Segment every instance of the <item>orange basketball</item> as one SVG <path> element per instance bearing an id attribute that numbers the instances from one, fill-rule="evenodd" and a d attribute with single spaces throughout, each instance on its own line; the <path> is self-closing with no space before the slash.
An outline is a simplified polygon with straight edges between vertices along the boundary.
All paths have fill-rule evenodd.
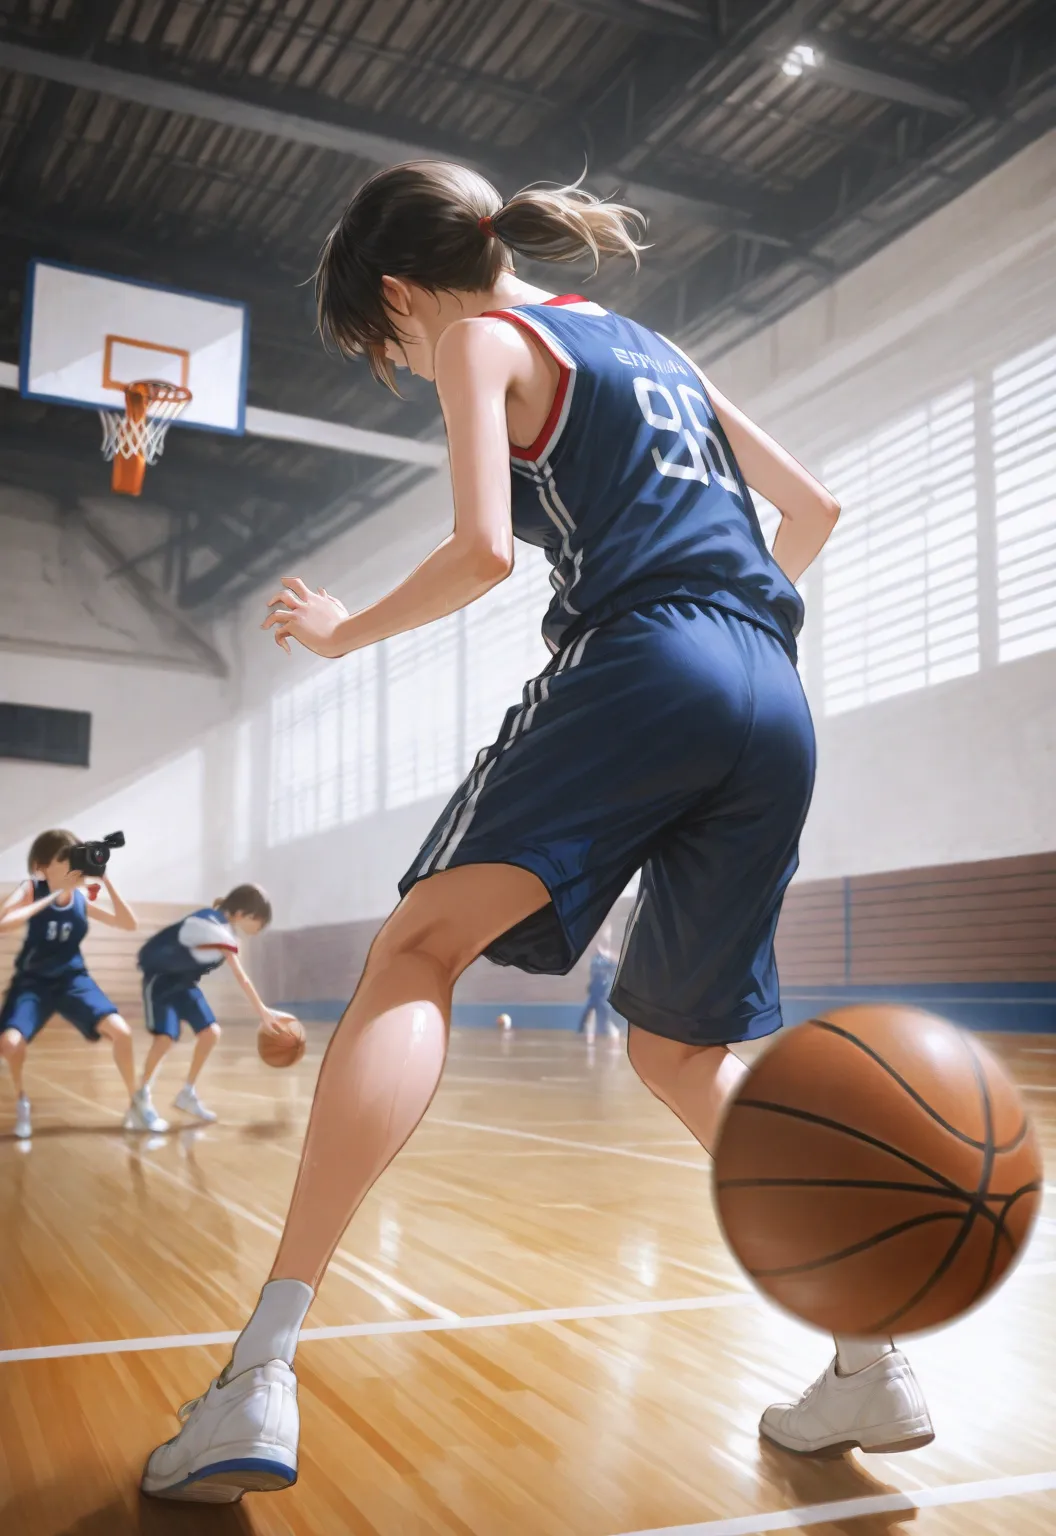
<path id="1" fill-rule="evenodd" d="M 257 1034 L 257 1047 L 259 1056 L 264 1063 L 272 1067 L 281 1068 L 292 1066 L 302 1058 L 306 1048 L 306 1036 L 302 1024 L 291 1016 L 259 1027 Z"/>
<path id="2" fill-rule="evenodd" d="M 1001 1064 L 972 1037 L 944 1020 L 911 1008 L 879 1005 L 840 1009 L 783 1032 L 755 1065 L 734 1100 L 724 1123 L 714 1163 L 715 1197 L 724 1232 L 736 1257 L 764 1292 L 793 1314 L 832 1333 L 861 1337 L 905 1335 L 949 1322 L 979 1302 L 1004 1279 L 1024 1247 L 1041 1203 L 1043 1169 L 1039 1147 L 1020 1095 Z"/>

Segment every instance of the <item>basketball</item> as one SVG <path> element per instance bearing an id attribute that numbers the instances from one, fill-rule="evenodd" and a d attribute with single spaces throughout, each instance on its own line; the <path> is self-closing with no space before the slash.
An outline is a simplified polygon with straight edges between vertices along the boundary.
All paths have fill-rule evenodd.
<path id="1" fill-rule="evenodd" d="M 296 1064 L 304 1054 L 306 1047 L 306 1035 L 301 1022 L 291 1015 L 280 1019 L 273 1024 L 261 1025 L 257 1032 L 257 1050 L 262 1061 L 271 1067 L 286 1068 Z"/>
<path id="2" fill-rule="evenodd" d="M 822 1015 L 780 1034 L 750 1072 L 727 1113 L 713 1165 L 718 1214 L 730 1247 L 751 1278 L 775 1302 L 805 1322 L 851 1337 L 902 1336 L 949 1322 L 977 1304 L 1006 1277 L 1027 1241 L 1041 1202 L 1043 1171 L 1039 1146 L 1019 1094 L 1002 1065 L 970 1035 L 938 1017 L 909 1007 L 857 1006 Z"/>

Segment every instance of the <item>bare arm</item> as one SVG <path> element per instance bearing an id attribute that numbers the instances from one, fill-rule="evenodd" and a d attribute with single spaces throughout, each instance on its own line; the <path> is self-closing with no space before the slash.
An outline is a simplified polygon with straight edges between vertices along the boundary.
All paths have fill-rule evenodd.
<path id="1" fill-rule="evenodd" d="M 270 1009 L 262 1000 L 242 965 L 236 953 L 228 951 L 224 957 L 240 987 L 257 1014 L 262 1024 L 267 1025 L 277 1020 L 289 1020 L 294 1016 Z"/>
<path id="2" fill-rule="evenodd" d="M 7 931 L 16 928 L 50 905 L 54 901 L 56 893 L 50 891 L 35 901 L 31 899 L 31 893 L 24 883 L 5 900 L 4 907 L 0 912 L 0 932 Z"/>
<path id="3" fill-rule="evenodd" d="M 89 902 L 88 914 L 91 920 L 124 931 L 135 931 L 138 925 L 135 915 L 119 895 L 110 880 L 104 876 L 103 882 L 113 904 L 113 912 Z"/>
<path id="4" fill-rule="evenodd" d="M 770 501 L 782 515 L 772 554 L 789 579 L 796 583 L 822 550 L 836 523 L 841 508 L 833 495 L 771 437 L 721 395 L 709 382 L 706 386 L 717 415 L 748 485 Z"/>
<path id="5" fill-rule="evenodd" d="M 24 906 L 31 899 L 32 887 L 32 881 L 22 880 L 14 889 L 5 896 L 0 904 L 0 918 L 12 909 Z"/>
<path id="6" fill-rule="evenodd" d="M 513 331 L 505 322 L 479 319 L 457 322 L 444 333 L 435 353 L 436 384 L 447 427 L 455 514 L 453 531 L 404 581 L 373 605 L 349 617 L 342 606 L 323 592 L 313 593 L 298 578 L 282 578 L 287 590 L 272 601 L 272 612 L 263 627 L 272 627 L 280 645 L 289 635 L 320 655 L 336 657 L 441 618 L 473 602 L 508 576 L 513 564 L 510 470 L 506 404 L 510 387 L 529 354 L 527 342 L 501 333 Z"/>

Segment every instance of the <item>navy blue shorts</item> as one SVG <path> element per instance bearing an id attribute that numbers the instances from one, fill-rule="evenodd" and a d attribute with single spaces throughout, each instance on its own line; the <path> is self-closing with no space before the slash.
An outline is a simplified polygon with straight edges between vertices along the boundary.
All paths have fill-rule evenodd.
<path id="1" fill-rule="evenodd" d="M 475 863 L 509 863 L 533 871 L 548 889 L 552 902 L 501 936 L 486 952 L 493 961 L 538 973 L 565 974 L 577 962 L 635 872 L 641 868 L 640 892 L 628 925 L 611 1001 L 621 1015 L 649 1031 L 694 1045 L 734 1042 L 769 1034 L 782 1024 L 773 940 L 783 895 L 798 863 L 798 842 L 814 785 L 815 747 L 812 722 L 796 669 L 776 635 L 717 607 L 664 601 L 620 616 L 574 640 L 524 691 L 522 706 L 508 711 L 496 742 L 479 755 L 471 773 L 446 807 L 400 886 L 401 895 L 433 872 Z"/>
<path id="2" fill-rule="evenodd" d="M 0 1031 L 15 1030 L 29 1043 L 54 1014 L 58 1014 L 70 1023 L 89 1041 L 99 1040 L 98 1024 L 101 1020 L 118 1013 L 118 1009 L 86 972 L 80 971 L 59 977 L 37 978 L 15 975 L 9 987 L 0 1014 Z"/>
<path id="3" fill-rule="evenodd" d="M 166 976 L 144 977 L 143 986 L 144 1015 L 147 1029 L 152 1035 L 164 1035 L 178 1041 L 181 1031 L 181 1021 L 188 1023 L 194 1033 L 198 1034 L 216 1023 L 216 1017 L 200 987 L 196 985 L 166 986 Z"/>

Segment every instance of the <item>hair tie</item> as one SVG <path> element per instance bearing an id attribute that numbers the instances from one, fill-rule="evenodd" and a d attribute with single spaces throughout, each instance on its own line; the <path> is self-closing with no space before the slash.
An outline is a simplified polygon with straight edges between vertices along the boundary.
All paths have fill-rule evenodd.
<path id="1" fill-rule="evenodd" d="M 492 215 L 484 215 L 478 221 L 478 228 L 483 235 L 488 239 L 497 238 L 492 219 Z"/>

